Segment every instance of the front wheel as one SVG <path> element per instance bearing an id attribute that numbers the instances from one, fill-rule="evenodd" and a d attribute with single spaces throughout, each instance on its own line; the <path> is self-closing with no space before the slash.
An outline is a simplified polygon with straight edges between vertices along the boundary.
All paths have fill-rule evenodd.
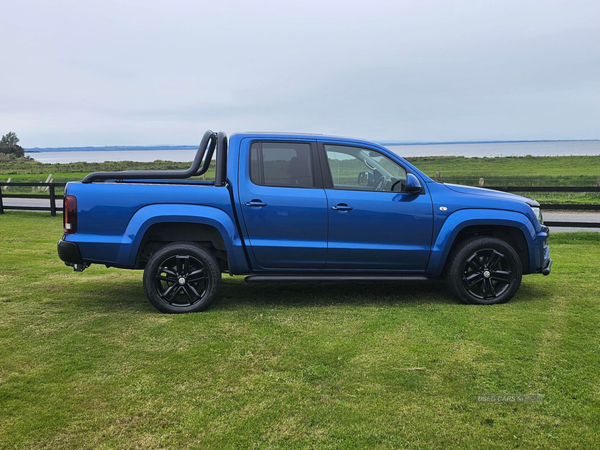
<path id="1" fill-rule="evenodd" d="M 207 309 L 215 298 L 221 281 L 221 276 L 218 263 L 212 254 L 196 244 L 190 243 L 173 243 L 164 246 L 153 255 L 144 270 L 143 284 L 145 292 L 150 303 L 160 311 L 166 313 L 177 313 L 198 312 Z"/>
<path id="2" fill-rule="evenodd" d="M 500 239 L 489 237 L 478 237 L 465 242 L 455 251 L 451 257 L 447 278 L 448 287 L 453 294 L 464 303 L 484 305 L 506 303 L 514 296 L 520 287 L 522 276 L 522 265 L 519 257 L 513 248 L 506 242 Z"/>

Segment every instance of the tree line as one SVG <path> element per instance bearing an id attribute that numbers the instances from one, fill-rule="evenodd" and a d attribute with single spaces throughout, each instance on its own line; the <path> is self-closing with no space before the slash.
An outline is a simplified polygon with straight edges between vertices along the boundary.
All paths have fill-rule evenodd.
<path id="1" fill-rule="evenodd" d="M 10 132 L 5 135 L 3 135 L 0 141 L 0 153 L 8 155 L 13 155 L 17 157 L 24 157 L 25 149 L 18 144 L 20 140 L 14 132 Z"/>

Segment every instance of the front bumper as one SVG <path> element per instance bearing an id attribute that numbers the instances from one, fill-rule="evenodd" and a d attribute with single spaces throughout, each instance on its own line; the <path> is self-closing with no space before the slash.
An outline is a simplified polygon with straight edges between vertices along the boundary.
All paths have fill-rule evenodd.
<path id="1" fill-rule="evenodd" d="M 540 273 L 545 276 L 549 275 L 551 271 L 552 262 L 553 262 L 551 258 L 549 256 L 549 247 L 547 239 L 544 242 L 543 260 L 542 261 L 541 269 L 538 270 L 537 273 Z"/>
<path id="2" fill-rule="evenodd" d="M 545 260 L 545 263 L 543 268 L 541 271 L 542 275 L 546 276 L 550 274 L 551 270 L 552 263 L 552 259 L 550 258 L 549 258 Z"/>
<path id="3" fill-rule="evenodd" d="M 536 237 L 530 248 L 530 271 L 525 273 L 540 273 L 544 275 L 549 275 L 551 270 L 552 260 L 550 257 L 549 236 L 549 231 L 548 227 L 541 225 Z"/>

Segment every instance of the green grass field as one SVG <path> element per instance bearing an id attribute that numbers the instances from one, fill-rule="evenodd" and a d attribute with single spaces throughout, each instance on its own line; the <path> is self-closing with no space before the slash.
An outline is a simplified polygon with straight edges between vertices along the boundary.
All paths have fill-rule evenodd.
<path id="1" fill-rule="evenodd" d="M 589 156 L 519 157 L 475 158 L 471 158 L 448 156 L 450 157 L 428 157 L 408 158 L 408 160 L 432 177 L 436 171 L 441 171 L 442 177 L 459 177 L 464 178 L 473 177 L 524 178 L 582 178 L 587 181 L 591 181 L 595 184 L 596 178 L 600 176 L 600 156 Z"/>
<path id="2" fill-rule="evenodd" d="M 9 212 L 0 216 L 1 267 L 0 287 L 0 447 L 5 448 L 467 448 L 595 448 L 600 440 L 600 301 L 600 241 L 595 234 L 563 234 L 551 236 L 551 252 L 555 262 L 551 276 L 526 276 L 519 294 L 508 304 L 490 307 L 464 306 L 449 298 L 442 283 L 374 285 L 245 285 L 240 278 L 225 278 L 221 297 L 207 313 L 171 316 L 159 314 L 145 300 L 141 283 L 141 273 L 93 266 L 83 273 L 74 273 L 57 259 L 55 245 L 61 234 L 61 220 L 44 214 Z M 540 403 L 477 403 L 478 394 L 542 394 Z"/>

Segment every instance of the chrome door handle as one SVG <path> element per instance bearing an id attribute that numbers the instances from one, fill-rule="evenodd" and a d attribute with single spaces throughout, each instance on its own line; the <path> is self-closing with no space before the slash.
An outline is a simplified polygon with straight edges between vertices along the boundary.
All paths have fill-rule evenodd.
<path id="1" fill-rule="evenodd" d="M 257 199 L 252 199 L 254 200 L 245 202 L 245 205 L 251 207 L 266 207 L 267 205 L 267 203 L 263 202 L 262 201 Z"/>
<path id="2" fill-rule="evenodd" d="M 341 211 L 349 211 L 353 210 L 353 207 L 349 206 L 348 205 L 344 203 L 341 203 L 337 205 L 331 207 L 332 210 Z"/>

